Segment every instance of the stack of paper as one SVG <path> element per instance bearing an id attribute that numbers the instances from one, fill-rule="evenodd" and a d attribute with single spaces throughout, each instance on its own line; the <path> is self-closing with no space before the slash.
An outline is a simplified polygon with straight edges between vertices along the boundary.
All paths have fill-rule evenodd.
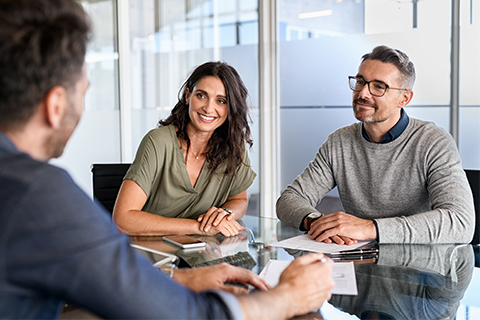
<path id="1" fill-rule="evenodd" d="M 309 234 L 304 234 L 294 237 L 290 238 L 271 244 L 271 246 L 301 250 L 313 252 L 328 253 L 336 253 L 347 250 L 352 250 L 363 246 L 367 244 L 372 241 L 358 241 L 356 244 L 350 245 L 327 244 L 322 242 L 317 242 L 311 239 Z"/>
<path id="2" fill-rule="evenodd" d="M 332 294 L 345 295 L 358 295 L 357 288 L 354 267 L 353 262 L 339 262 L 333 264 L 332 276 L 335 282 L 335 286 L 332 290 Z M 272 287 L 274 287 L 278 284 L 281 273 L 285 270 L 292 261 L 270 260 L 259 275 Z"/>

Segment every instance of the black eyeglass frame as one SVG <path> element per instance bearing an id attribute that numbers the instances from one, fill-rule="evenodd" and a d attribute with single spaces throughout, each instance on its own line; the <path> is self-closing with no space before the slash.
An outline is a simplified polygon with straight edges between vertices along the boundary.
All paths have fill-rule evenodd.
<path id="1" fill-rule="evenodd" d="M 392 87 L 387 84 L 383 82 L 378 80 L 366 81 L 363 77 L 355 76 L 348 76 L 349 83 L 349 87 L 352 91 L 356 92 L 360 92 L 366 86 L 364 85 L 368 85 L 368 89 L 371 95 L 378 97 L 380 97 L 384 96 L 388 89 L 392 89 L 406 91 L 411 90 L 407 88 L 402 88 Z M 385 89 L 383 93 L 383 94 L 380 95 L 372 93 L 370 86 L 371 81 L 372 82 L 376 82 L 381 83 L 385 85 Z M 358 79 L 362 79 L 365 83 L 360 90 L 356 90 L 352 88 L 350 80 L 356 80 Z"/>

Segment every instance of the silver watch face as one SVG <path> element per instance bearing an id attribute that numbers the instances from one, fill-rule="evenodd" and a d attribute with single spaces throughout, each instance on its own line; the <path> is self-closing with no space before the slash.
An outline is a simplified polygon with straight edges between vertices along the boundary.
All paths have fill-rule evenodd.
<path id="1" fill-rule="evenodd" d="M 308 215 L 306 216 L 310 219 L 315 219 L 319 218 L 323 216 L 324 215 L 318 212 L 313 212 Z"/>

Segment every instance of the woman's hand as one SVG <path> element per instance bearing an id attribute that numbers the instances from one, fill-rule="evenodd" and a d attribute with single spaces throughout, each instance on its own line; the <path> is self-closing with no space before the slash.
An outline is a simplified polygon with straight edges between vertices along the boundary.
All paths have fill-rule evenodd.
<path id="1" fill-rule="evenodd" d="M 219 226 L 221 222 L 225 219 L 225 220 L 232 221 L 233 219 L 232 214 L 223 209 L 215 207 L 211 207 L 205 214 L 201 215 L 197 218 L 197 221 L 200 222 L 200 230 L 207 232 L 213 227 L 215 227 Z"/>
<path id="2" fill-rule="evenodd" d="M 204 231 L 204 229 L 201 229 L 201 225 L 200 228 L 199 226 L 201 234 L 211 236 L 221 233 L 223 236 L 228 237 L 234 236 L 238 234 L 243 228 L 237 221 L 233 220 L 223 219 L 218 226 L 209 226 L 208 231 Z"/>

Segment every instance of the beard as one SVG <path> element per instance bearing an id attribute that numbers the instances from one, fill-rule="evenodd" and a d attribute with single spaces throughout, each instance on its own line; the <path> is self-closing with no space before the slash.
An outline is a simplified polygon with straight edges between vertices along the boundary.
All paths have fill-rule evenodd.
<path id="1" fill-rule="evenodd" d="M 375 103 L 374 103 L 367 100 L 360 98 L 358 98 L 353 100 L 353 109 L 355 118 L 360 121 L 366 123 L 376 123 L 385 121 L 385 119 L 378 119 L 378 113 L 377 115 L 378 107 Z M 372 110 L 362 110 L 362 108 L 357 106 L 360 103 L 366 105 L 367 105 L 373 108 Z"/>
<path id="2" fill-rule="evenodd" d="M 69 101 L 64 115 L 62 119 L 59 127 L 50 137 L 46 143 L 46 149 L 48 152 L 49 158 L 59 158 L 63 153 L 66 145 L 78 124 L 80 119 L 80 115 L 75 111 L 75 107 L 72 101 Z"/>

